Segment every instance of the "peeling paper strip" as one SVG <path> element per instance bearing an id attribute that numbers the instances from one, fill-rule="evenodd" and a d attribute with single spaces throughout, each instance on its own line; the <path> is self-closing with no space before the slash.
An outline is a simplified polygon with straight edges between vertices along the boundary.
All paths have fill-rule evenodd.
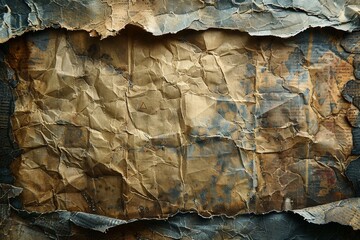
<path id="1" fill-rule="evenodd" d="M 283 37 L 290 37 L 310 27 L 333 27 L 340 30 L 353 31 L 359 29 L 359 4 L 357 0 L 345 1 L 325 1 L 315 0 L 311 2 L 293 1 L 247 0 L 236 1 L 232 0 L 216 1 L 185 0 L 180 4 L 175 0 L 151 1 L 132 1 L 124 0 L 114 1 L 110 0 L 104 1 L 97 0 L 83 1 L 75 1 L 65 0 L 60 3 L 53 1 L 48 3 L 31 0 L 5 0 L 0 11 L 0 42 L 4 42 L 13 37 L 21 35 L 26 31 L 41 30 L 51 27 L 60 27 L 72 30 L 83 30 L 96 32 L 103 37 L 112 36 L 129 24 L 140 26 L 145 30 L 156 35 L 161 35 L 169 33 L 175 33 L 185 29 L 203 30 L 211 28 L 239 30 L 254 35 L 260 36 L 269 35 Z"/>
<path id="2" fill-rule="evenodd" d="M 132 229 L 136 225 L 136 236 L 141 237 L 161 238 L 182 239 L 186 238 L 197 239 L 213 239 L 219 237 L 223 239 L 232 239 L 237 236 L 246 237 L 254 239 L 262 239 L 270 236 L 274 239 L 287 239 L 299 235 L 305 238 L 329 239 L 330 236 L 337 239 L 347 239 L 355 237 L 357 232 L 337 225 L 316 226 L 303 221 L 290 213 L 293 212 L 305 218 L 308 222 L 318 224 L 326 224 L 330 222 L 335 222 L 349 226 L 356 230 L 359 230 L 359 209 L 360 198 L 352 198 L 328 204 L 287 212 L 258 215 L 250 214 L 240 215 L 230 218 L 223 216 L 214 216 L 210 218 L 203 218 L 195 213 L 179 213 L 166 219 L 144 219 L 124 221 L 104 216 L 78 212 L 57 211 L 50 213 L 29 213 L 12 209 L 13 212 L 18 211 L 20 218 L 13 214 L 6 216 L 2 215 L 0 224 L 2 228 L 0 235 L 4 234 L 5 239 L 10 236 L 15 236 L 22 232 L 29 239 L 33 237 L 40 239 L 46 236 L 53 238 L 64 238 L 76 234 L 77 238 L 95 239 L 98 234 L 94 232 L 89 235 L 89 230 L 104 232 L 111 231 L 105 236 L 109 239 L 125 235 L 129 237 L 134 233 Z M 2 195 L 9 199 L 16 197 L 21 193 L 21 189 L 1 183 L 0 187 Z M 45 233 L 29 228 L 30 223 L 34 226 L 40 227 Z M 74 225 L 81 227 L 74 230 Z"/>
<path id="3" fill-rule="evenodd" d="M 353 198 L 351 199 L 347 199 L 340 201 L 319 206 L 307 208 L 296 210 L 294 212 L 304 217 L 308 221 L 312 223 L 319 224 L 325 224 L 331 222 L 336 222 L 345 225 L 351 226 L 353 229 L 358 230 L 360 229 L 360 198 Z"/>
<path id="4" fill-rule="evenodd" d="M 65 229 L 60 227 L 56 223 L 62 222 L 62 226 L 66 226 L 67 222 L 62 219 L 55 219 L 49 214 L 43 214 L 43 225 L 38 224 L 30 217 L 25 217 L 20 219 L 13 215 L 7 220 L 7 224 L 2 226 L 2 231 L 0 231 L 0 236 L 4 239 L 11 237 L 18 239 L 22 237 L 26 237 L 26 239 L 59 239 L 76 237 L 76 239 L 97 239 L 101 238 L 112 239 L 134 239 L 138 238 L 153 239 L 192 239 L 196 240 L 205 239 L 231 239 L 238 238 L 261 239 L 267 238 L 276 239 L 284 239 L 295 238 L 300 235 L 302 239 L 329 239 L 333 238 L 338 239 L 356 239 L 359 231 L 354 231 L 350 227 L 332 223 L 333 224 L 320 225 L 308 223 L 298 215 L 287 212 L 280 213 L 270 213 L 263 215 L 242 215 L 235 218 L 229 218 L 217 216 L 210 218 L 203 218 L 193 213 L 184 213 L 173 216 L 165 220 L 141 220 L 123 225 L 118 226 L 108 230 L 106 234 L 86 228 L 80 228 L 71 224 L 71 228 L 64 232 Z"/>

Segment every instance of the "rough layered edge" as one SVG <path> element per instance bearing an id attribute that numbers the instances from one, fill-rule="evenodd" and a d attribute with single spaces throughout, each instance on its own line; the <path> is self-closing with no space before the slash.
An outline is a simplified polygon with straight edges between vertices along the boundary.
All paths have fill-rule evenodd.
<path id="1" fill-rule="evenodd" d="M 117 1 L 107 0 L 91 0 L 87 1 L 79 0 L 73 1 L 67 0 L 59 1 L 37 0 L 0 0 L 0 43 L 5 42 L 11 38 L 19 36 L 28 31 L 36 31 L 51 27 L 55 28 L 60 27 L 70 30 L 86 30 L 92 35 L 100 35 L 104 38 L 115 35 L 128 24 L 136 25 L 155 35 L 161 35 L 169 33 L 175 33 L 185 29 L 203 30 L 213 28 L 237 30 L 247 32 L 251 35 L 263 36 L 268 35 L 283 37 L 293 36 L 300 32 L 313 27 L 329 27 L 350 32 L 360 29 L 360 6 L 357 0 L 313 1 L 267 0 L 219 0 L 215 1 L 205 0 L 185 0 L 179 5 L 176 0 L 151 1 L 121 0 Z"/>
<path id="2" fill-rule="evenodd" d="M 1 215 L 2 229 L 0 236 L 6 240 L 10 236 L 18 238 L 22 235 L 32 239 L 64 239 L 76 235 L 78 239 L 94 239 L 104 235 L 97 235 L 97 231 L 102 233 L 109 232 L 106 239 L 126 239 L 130 236 L 134 236 L 138 239 L 147 239 L 147 237 L 166 239 L 178 239 L 189 238 L 193 239 L 236 238 L 261 239 L 269 238 L 276 239 L 287 239 L 299 236 L 303 239 L 354 239 L 359 231 L 351 231 L 351 227 L 338 225 L 330 222 L 335 222 L 345 225 L 349 225 L 355 230 L 360 230 L 360 214 L 355 210 L 360 208 L 360 198 L 349 199 L 306 209 L 278 213 L 274 212 L 261 215 L 250 214 L 240 215 L 231 218 L 224 216 L 214 216 L 210 218 L 204 218 L 193 212 L 175 214 L 165 219 L 137 219 L 126 221 L 103 216 L 79 212 L 58 211 L 49 213 L 31 213 L 11 207 L 10 200 L 21 193 L 21 189 L 7 184 L 0 184 L 2 214 Z M 344 218 L 345 212 L 349 218 Z M 304 221 L 300 216 L 305 217 Z"/>
<path id="3" fill-rule="evenodd" d="M 141 26 L 145 30 L 155 35 L 161 35 L 169 33 L 175 33 L 184 29 L 202 30 L 212 28 L 232 29 L 247 32 L 251 35 L 271 35 L 281 37 L 290 37 L 311 27 L 331 27 L 349 32 L 360 30 L 360 7 L 355 1 L 350 1 L 346 4 L 339 1 L 333 1 L 332 5 L 322 5 L 318 2 L 305 6 L 297 5 L 291 1 L 284 1 L 280 6 L 279 1 L 246 1 L 219 1 L 218 5 L 207 1 L 198 1 L 199 5 L 186 6 L 185 10 L 177 9 L 175 1 L 166 1 L 167 6 L 173 10 L 158 13 L 151 7 L 145 10 L 135 3 L 120 3 L 127 13 L 123 19 L 116 21 L 116 4 L 112 4 L 98 0 L 84 1 L 62 1 L 61 6 L 55 2 L 20 0 L 13 1 L 3 0 L 0 4 L 0 44 L 26 32 L 61 27 L 71 30 L 85 30 L 95 35 L 100 34 L 103 38 L 114 35 L 128 24 Z M 66 235 L 70 233 L 68 227 L 70 222 L 78 226 L 103 232 L 113 227 L 130 223 L 138 220 L 123 221 L 102 216 L 76 212 L 59 211 L 45 214 L 35 213 L 25 213 L 17 209 L 16 197 L 21 193 L 21 189 L 6 184 L 1 184 L 1 220 L 10 217 L 12 210 L 21 215 L 31 216 L 33 225 L 42 226 L 56 232 L 55 236 L 63 236 L 61 232 Z M 360 229 L 360 198 L 354 198 L 319 206 L 291 211 L 300 215 L 310 222 L 318 224 L 333 222 L 351 226 L 355 230 Z M 13 182 L 7 171 L 7 165 L 20 153 L 16 144 L 12 140 L 10 121 L 6 120 L 3 130 L 8 133 L 2 144 L 0 153 L 2 160 L 1 171 L 5 171 L 1 175 L 3 183 Z M 13 96 L 9 94 L 8 99 L 7 119 L 13 114 Z M 2 86 L 7 95 L 11 91 L 11 87 L 15 87 L 15 82 L 9 82 Z M 178 219 L 179 214 L 168 218 L 169 224 Z M 61 231 L 52 221 L 61 223 Z M 222 216 L 216 216 L 211 219 L 228 219 Z M 184 215 L 180 215 L 184 222 Z M 5 93 L 0 96 L 5 98 Z M 231 219 L 236 220 L 239 216 Z"/>

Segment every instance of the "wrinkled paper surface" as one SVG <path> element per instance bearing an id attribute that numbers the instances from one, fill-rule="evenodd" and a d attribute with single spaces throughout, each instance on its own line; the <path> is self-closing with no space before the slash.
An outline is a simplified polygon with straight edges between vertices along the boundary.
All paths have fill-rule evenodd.
<path id="1" fill-rule="evenodd" d="M 271 0 L 184 0 L 180 1 L 172 0 L 160 0 L 156 1 L 148 0 L 80 0 L 74 1 L 70 0 L 52 1 L 26 0 L 2 0 L 0 12 L 0 42 L 4 42 L 13 37 L 20 35 L 29 30 L 40 30 L 50 27 L 62 27 L 70 30 L 81 29 L 88 31 L 92 34 L 99 34 L 104 37 L 112 36 L 129 24 L 138 26 L 155 35 L 161 35 L 169 33 L 175 33 L 185 29 L 205 30 L 210 28 L 233 29 L 247 32 L 252 35 L 269 35 L 285 37 L 292 36 L 310 27 L 331 27 L 348 31 L 359 30 L 359 13 L 360 9 L 358 0 L 334 0 L 330 1 L 320 0 L 309 1 Z"/>
<path id="2" fill-rule="evenodd" d="M 354 239 L 359 228 L 360 164 L 360 39 L 359 0 L 313 1 L 227 0 L 171 1 L 107 0 L 76 1 L 0 0 L 0 175 L 0 239 L 32 239 L 67 238 L 75 235 L 77 239 L 97 239 L 105 236 L 100 233 L 112 228 L 106 237 L 110 239 L 156 239 L 265 238 L 280 239 L 301 237 L 307 239 Z M 328 222 L 336 222 L 347 226 L 335 225 Z"/>
<path id="3" fill-rule="evenodd" d="M 58 210 L 80 211 L 124 219 L 166 217 L 179 211 L 196 211 L 204 216 L 223 214 L 230 216 L 248 212 L 263 213 L 274 210 L 290 210 L 328 203 L 355 196 L 351 183 L 345 178 L 344 170 L 352 159 L 353 137 L 347 114 L 357 108 L 341 97 L 342 91 L 346 83 L 353 78 L 353 54 L 344 51 L 341 45 L 343 33 L 328 31 L 309 31 L 287 40 L 252 37 L 245 33 L 215 30 L 203 32 L 184 32 L 173 36 L 155 37 L 135 29 L 131 29 L 115 37 L 102 40 L 90 38 L 86 32 L 49 31 L 29 35 L 8 45 L 12 54 L 8 63 L 18 72 L 20 82 L 15 91 L 17 96 L 15 112 L 12 123 L 15 138 L 24 152 L 12 166 L 17 186 L 24 188 L 21 199 L 27 211 L 48 212 Z"/>

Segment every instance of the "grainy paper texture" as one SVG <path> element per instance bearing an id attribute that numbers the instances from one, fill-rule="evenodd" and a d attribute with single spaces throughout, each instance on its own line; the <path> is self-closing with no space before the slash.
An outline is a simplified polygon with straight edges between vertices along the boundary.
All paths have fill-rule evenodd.
<path id="1" fill-rule="evenodd" d="M 74 1 L 66 0 L 57 1 L 39 0 L 2 0 L 0 12 L 0 43 L 30 30 L 40 30 L 50 27 L 62 27 L 70 30 L 82 29 L 96 34 L 100 34 L 104 37 L 114 35 L 128 24 L 140 26 L 147 31 L 157 35 L 161 35 L 169 33 L 175 33 L 185 29 L 205 30 L 211 28 L 232 29 L 247 32 L 252 35 L 269 35 L 285 37 L 292 36 L 311 27 L 332 27 L 343 30 L 350 31 L 359 29 L 359 0 L 334 0 L 330 1 L 320 0 L 309 1 L 291 0 L 163 0 L 150 0 L 78 0 Z"/>
<path id="2" fill-rule="evenodd" d="M 352 159 L 353 138 L 351 126 L 347 120 L 347 112 L 355 108 L 340 95 L 346 83 L 353 77 L 352 55 L 340 47 L 342 34 L 337 32 L 309 31 L 288 40 L 273 38 L 256 38 L 244 33 L 214 30 L 203 32 L 185 32 L 174 36 L 156 37 L 133 29 L 118 36 L 100 41 L 81 32 L 50 31 L 29 35 L 21 41 L 15 41 L 8 46 L 14 57 L 10 62 L 19 74 L 20 82 L 16 89 L 17 98 L 13 126 L 14 136 L 24 152 L 13 166 L 17 186 L 25 188 L 22 197 L 25 210 L 47 212 L 57 210 L 81 211 L 125 219 L 155 217 L 165 217 L 178 211 L 195 210 L 203 215 L 224 214 L 230 216 L 248 212 L 263 213 L 273 210 L 295 209 L 332 202 L 355 196 L 351 184 L 344 176 L 345 168 Z"/>
<path id="3" fill-rule="evenodd" d="M 8 1 L 0 0 L 0 119 L 0 238 L 43 239 L 47 237 L 62 239 L 74 235 L 79 239 L 100 238 L 94 231 L 104 232 L 111 228 L 109 238 L 137 239 L 143 237 L 156 239 L 265 238 L 280 239 L 302 237 L 307 239 L 354 238 L 359 227 L 360 156 L 360 41 L 359 4 L 357 0 L 318 1 L 256 0 L 208 1 L 136 1 L 67 1 Z M 335 222 L 349 226 L 332 225 L 328 222 Z M 292 226 L 284 230 L 285 222 Z M 328 27 L 305 30 L 314 27 Z"/>

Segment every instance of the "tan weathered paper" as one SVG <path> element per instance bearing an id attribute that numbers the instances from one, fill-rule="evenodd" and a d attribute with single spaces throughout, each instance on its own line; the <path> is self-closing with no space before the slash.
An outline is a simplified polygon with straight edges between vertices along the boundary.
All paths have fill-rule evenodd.
<path id="1" fill-rule="evenodd" d="M 47 31 L 33 34 L 10 43 L 9 63 L 18 74 L 20 83 L 16 89 L 16 111 L 12 122 L 16 140 L 25 151 L 12 167 L 17 186 L 24 188 L 21 196 L 25 209 L 29 211 L 49 212 L 60 209 L 93 213 L 124 219 L 155 217 L 165 217 L 178 211 L 196 211 L 203 215 L 224 214 L 231 216 L 240 213 L 295 209 L 332 202 L 354 196 L 351 185 L 344 176 L 344 170 L 351 157 L 352 141 L 351 126 L 345 115 L 352 105 L 340 97 L 344 84 L 353 78 L 352 55 L 344 52 L 340 45 L 341 33 L 311 31 L 288 40 L 252 37 L 244 33 L 216 30 L 201 32 L 190 31 L 170 36 L 154 37 L 136 29 L 130 29 L 117 36 L 100 41 L 96 38 L 90 38 L 86 32 Z"/>

